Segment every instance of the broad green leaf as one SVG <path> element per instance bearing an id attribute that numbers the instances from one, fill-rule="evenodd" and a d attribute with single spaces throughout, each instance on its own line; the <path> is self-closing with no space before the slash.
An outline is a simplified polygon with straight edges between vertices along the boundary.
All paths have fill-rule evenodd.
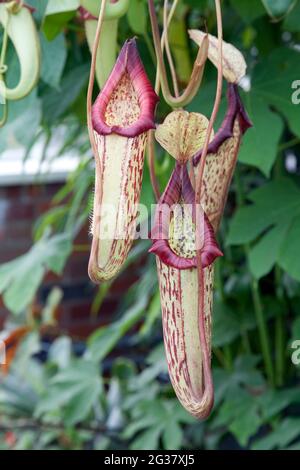
<path id="1" fill-rule="evenodd" d="M 269 273 L 276 263 L 281 245 L 286 235 L 288 228 L 287 224 L 276 225 L 276 226 L 268 231 L 254 246 L 250 251 L 249 258 L 249 266 L 252 273 L 257 280 Z"/>
<path id="2" fill-rule="evenodd" d="M 151 428 L 144 432 L 143 432 L 134 440 L 130 446 L 130 449 L 135 450 L 154 450 L 159 449 L 159 440 L 163 425 L 162 424 L 159 426 L 151 427 Z"/>
<path id="3" fill-rule="evenodd" d="M 286 17 L 284 22 L 283 25 L 283 29 L 292 32 L 299 32 L 300 30 L 300 1 L 298 1 L 296 5 Z"/>
<path id="4" fill-rule="evenodd" d="M 70 363 L 72 351 L 72 343 L 70 338 L 66 336 L 62 336 L 54 341 L 51 345 L 48 353 L 49 357 L 49 361 L 55 364 L 61 369 L 66 368 Z"/>
<path id="5" fill-rule="evenodd" d="M 248 443 L 251 436 L 255 435 L 262 423 L 261 417 L 256 409 L 254 404 L 251 406 L 246 406 L 243 411 L 233 421 L 229 426 L 229 430 L 233 433 L 237 440 L 241 445 L 245 447 Z"/>
<path id="6" fill-rule="evenodd" d="M 276 158 L 278 150 L 278 145 L 280 141 L 283 130 L 283 122 L 279 115 L 271 111 L 266 101 L 251 95 L 247 95 L 247 111 L 253 123 L 253 127 L 245 134 L 242 143 L 239 156 L 239 161 L 259 168 L 268 177 Z M 273 132 L 269 132 L 271 128 Z"/>
<path id="7" fill-rule="evenodd" d="M 48 246 L 44 248 L 45 252 L 43 257 L 41 257 L 45 263 L 48 269 L 59 275 L 62 274 L 63 269 L 65 265 L 67 258 L 71 254 L 72 246 L 69 234 L 61 234 L 53 237 L 48 241 L 47 245 Z"/>
<path id="8" fill-rule="evenodd" d="M 161 314 L 161 309 L 160 296 L 159 292 L 157 292 L 152 299 L 150 304 L 147 310 L 147 313 L 145 321 L 141 329 L 140 334 L 142 335 L 146 335 L 150 333 L 154 324 Z"/>
<path id="9" fill-rule="evenodd" d="M 10 283 L 17 269 L 18 263 L 18 259 L 16 259 L 11 261 L 0 266 L 0 294 L 5 290 Z"/>
<path id="10" fill-rule="evenodd" d="M 272 181 L 257 189 L 251 192 L 248 197 L 254 204 L 242 207 L 237 210 L 230 224 L 230 228 L 227 243 L 233 245 L 247 243 L 256 239 L 265 230 L 273 225 L 289 224 L 300 212 L 300 191 L 290 178 L 283 178 L 277 181 Z"/>
<path id="11" fill-rule="evenodd" d="M 50 122 L 53 122 L 65 113 L 69 107 L 73 104 L 82 90 L 86 83 L 88 78 L 88 71 L 89 69 L 87 64 L 83 64 L 71 70 L 68 74 L 63 77 L 59 91 L 51 89 L 43 96 L 43 115 L 46 120 Z"/>
<path id="12" fill-rule="evenodd" d="M 75 10 L 80 6 L 80 1 L 78 0 L 48 0 L 48 3 L 46 11 L 46 15 L 50 15 L 63 12 Z"/>
<path id="13" fill-rule="evenodd" d="M 82 359 L 74 361 L 73 365 L 60 371 L 50 382 L 47 392 L 38 405 L 35 412 L 35 416 L 41 416 L 46 413 L 57 411 L 62 407 L 63 415 L 67 425 L 71 426 L 85 419 L 90 412 L 93 406 L 98 399 L 102 389 L 102 385 L 97 365 L 92 362 Z"/>
<path id="14" fill-rule="evenodd" d="M 21 272 L 18 270 L 14 279 L 10 286 L 6 290 L 3 297 L 4 302 L 8 309 L 12 312 L 17 314 L 22 312 L 25 308 L 33 299 L 37 290 L 39 287 L 43 279 L 45 271 L 44 267 L 41 265 L 33 266 L 30 268 L 24 265 L 22 265 Z"/>
<path id="15" fill-rule="evenodd" d="M 141 294 L 141 298 L 124 314 L 120 320 L 106 327 L 101 328 L 94 333 L 89 339 L 88 344 L 88 354 L 90 354 L 93 360 L 100 361 L 111 351 L 126 332 L 137 323 L 144 313 L 147 305 L 148 298 Z"/>
<path id="16" fill-rule="evenodd" d="M 134 437 L 138 432 L 145 429 L 146 428 L 154 426 L 157 422 L 157 417 L 149 414 L 143 417 L 139 420 L 134 421 L 129 423 L 122 434 L 123 439 L 130 439 Z"/>
<path id="17" fill-rule="evenodd" d="M 300 317 L 296 317 L 294 321 L 293 320 L 292 329 L 291 342 L 292 342 L 299 339 L 300 337 Z"/>
<path id="18" fill-rule="evenodd" d="M 298 0 L 262 0 L 263 5 L 264 5 L 266 10 L 270 16 L 275 17 L 281 17 L 289 12 L 295 5 L 297 1 Z"/>
<path id="19" fill-rule="evenodd" d="M 88 416 L 92 409 L 94 404 L 98 401 L 101 390 L 101 385 L 100 378 L 95 377 L 93 381 L 89 384 L 86 383 L 84 387 L 68 401 L 64 410 L 64 420 L 66 426 L 72 426 L 83 421 Z"/>
<path id="20" fill-rule="evenodd" d="M 265 15 L 265 10 L 260 0 L 243 1 L 239 0 L 230 0 L 230 2 L 232 6 L 237 12 L 246 24 L 251 23 L 256 19 L 264 15 Z"/>
<path id="21" fill-rule="evenodd" d="M 74 11 L 67 11 L 58 13 L 45 16 L 42 27 L 43 32 L 48 40 L 51 41 L 65 29 L 70 20 L 72 20 L 77 13 Z"/>
<path id="22" fill-rule="evenodd" d="M 277 415 L 287 407 L 293 403 L 299 403 L 300 399 L 299 395 L 299 391 L 296 387 L 292 389 L 278 390 L 269 390 L 258 398 L 260 408 L 260 412 L 262 415 L 264 420 L 266 421 L 273 417 Z"/>
<path id="23" fill-rule="evenodd" d="M 277 210 L 277 206 L 280 210 L 284 208 L 288 209 L 291 205 L 291 209 L 298 205 L 298 200 L 300 193 L 300 189 L 294 182 L 291 178 L 285 177 L 280 178 L 280 179 L 273 181 L 267 183 L 250 192 L 248 196 L 249 200 L 263 207 L 268 211 Z"/>
<path id="24" fill-rule="evenodd" d="M 9 113 L 8 120 L 5 126 L 0 129 L 0 152 L 12 147 L 12 142 L 15 147 L 20 146 L 25 147 L 31 143 L 40 125 L 42 116 L 41 107 L 41 101 L 37 96 L 36 89 L 24 99 L 17 101 L 9 102 Z"/>
<path id="25" fill-rule="evenodd" d="M 282 245 L 279 255 L 279 263 L 281 267 L 285 270 L 293 277 L 300 282 L 300 261 L 299 257 L 300 235 L 300 216 L 298 215 L 294 220 L 287 234 L 285 241 Z"/>
<path id="26" fill-rule="evenodd" d="M 287 47 L 276 48 L 267 58 L 261 58 L 259 65 L 254 69 L 252 85 L 251 91 L 251 95 L 259 97 L 282 113 L 286 119 L 292 132 L 296 135 L 300 137 L 300 106 L 293 104 L 292 99 L 293 90 L 292 85 L 294 81 L 299 80 L 300 72 L 300 52 Z M 266 139 L 273 133 L 273 127 L 269 124 L 266 131 Z"/>
<path id="27" fill-rule="evenodd" d="M 147 30 L 147 14 L 146 3 L 142 0 L 131 0 L 127 14 L 128 23 L 132 31 L 136 34 L 144 35 Z"/>
<path id="28" fill-rule="evenodd" d="M 164 445 L 164 449 L 169 450 L 179 450 L 181 447 L 183 436 L 183 432 L 180 425 L 179 426 L 178 422 L 170 417 L 165 424 L 165 429 L 162 436 L 162 440 Z"/>
<path id="29" fill-rule="evenodd" d="M 229 245 L 238 245 L 249 242 L 257 238 L 263 231 L 269 227 L 271 223 L 266 216 L 266 212 L 264 208 L 254 205 L 249 206 L 245 206 L 238 209 L 235 213 L 230 223 L 230 227 L 228 236 L 226 242 Z"/>
<path id="30" fill-rule="evenodd" d="M 284 418 L 279 424 L 274 431 L 265 437 L 255 441 L 251 448 L 254 450 L 270 450 L 276 448 L 281 449 L 285 447 L 293 441 L 300 436 L 300 418 Z"/>
<path id="31" fill-rule="evenodd" d="M 258 430 L 261 425 L 262 421 L 257 409 L 255 397 L 250 395 L 247 391 L 238 386 L 234 387 L 230 387 L 227 391 L 226 396 L 213 423 L 213 427 L 226 426 L 233 433 L 235 437 L 242 446 L 246 446 L 250 437 Z"/>
<path id="32" fill-rule="evenodd" d="M 26 3 L 34 8 L 35 10 L 33 14 L 33 16 L 38 23 L 40 24 L 42 21 L 46 12 L 48 2 L 50 1 L 48 0 L 26 0 Z"/>
<path id="33" fill-rule="evenodd" d="M 221 347 L 232 342 L 236 338 L 240 335 L 240 327 L 239 322 L 237 318 L 232 311 L 231 308 L 219 299 L 216 299 L 214 303 L 213 328 L 213 347 Z"/>
<path id="34" fill-rule="evenodd" d="M 51 270 L 57 274 L 60 274 L 69 255 L 71 253 L 72 245 L 69 235 L 61 234 L 49 238 L 45 237 L 33 246 L 29 252 L 11 262 L 0 266 L 0 293 L 4 293 L 3 298 L 6 305 L 13 313 L 18 314 L 22 312 L 30 303 L 33 299 L 47 269 Z"/>
<path id="35" fill-rule="evenodd" d="M 58 35 L 54 40 L 48 41 L 43 33 L 40 34 L 42 57 L 41 77 L 44 82 L 54 88 L 58 88 L 60 83 L 61 78 L 65 64 L 67 56 L 66 44 L 64 35 L 62 34 Z"/>

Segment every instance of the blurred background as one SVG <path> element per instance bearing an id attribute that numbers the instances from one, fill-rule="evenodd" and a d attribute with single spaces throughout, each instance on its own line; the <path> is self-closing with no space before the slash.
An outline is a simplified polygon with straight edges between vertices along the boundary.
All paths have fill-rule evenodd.
<path id="1" fill-rule="evenodd" d="M 38 28 L 42 54 L 41 76 L 37 87 L 23 100 L 10 103 L 8 123 L 0 130 L 0 337 L 6 346 L 6 364 L 0 367 L 0 449 L 19 449 L 300 449 L 300 391 L 299 387 L 300 331 L 300 93 L 295 94 L 300 85 L 300 0 L 223 0 L 224 39 L 242 50 L 248 65 L 248 74 L 241 84 L 240 93 L 254 126 L 244 138 L 219 238 L 220 246 L 226 255 L 216 263 L 215 299 L 213 323 L 213 369 L 215 388 L 215 406 L 210 418 L 202 424 L 188 415 L 176 399 L 169 381 L 163 348 L 160 304 L 154 256 L 147 256 L 149 241 L 140 241 L 135 244 L 123 272 L 115 281 L 96 286 L 88 279 L 87 268 L 90 247 L 89 216 L 93 197 L 94 163 L 87 134 L 85 105 L 90 59 L 83 23 L 78 14 L 79 0 L 27 0 L 36 9 L 33 15 Z M 198 28 L 216 34 L 215 2 L 208 0 L 180 0 L 168 35 L 181 87 L 188 82 L 197 48 L 188 38 L 187 29 Z M 155 79 L 155 60 L 146 0 L 130 0 L 129 12 L 120 20 L 118 36 L 119 47 L 127 37 L 137 36 L 140 54 L 152 83 Z M 203 85 L 188 109 L 210 116 L 216 87 L 216 70 L 207 64 Z M 157 147 L 156 169 L 162 191 L 174 166 L 172 159 Z M 18 80 L 19 66 L 14 49 L 9 45 L 7 82 L 14 85 Z M 154 201 L 148 171 L 145 167 L 141 202 L 149 207 Z M 170 109 L 161 99 L 156 120 L 162 121 Z M 225 111 L 225 99 L 217 118 L 220 124 Z M 162 21 L 163 1 L 155 1 Z M 0 30 L 0 45 L 4 37 Z"/>

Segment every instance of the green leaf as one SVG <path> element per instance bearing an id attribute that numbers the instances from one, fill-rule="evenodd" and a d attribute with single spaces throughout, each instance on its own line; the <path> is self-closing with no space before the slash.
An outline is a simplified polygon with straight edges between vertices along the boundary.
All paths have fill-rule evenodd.
<path id="1" fill-rule="evenodd" d="M 48 240 L 46 252 L 44 254 L 41 258 L 45 263 L 48 269 L 49 269 L 59 276 L 62 272 L 68 257 L 71 253 L 72 247 L 71 239 L 69 234 L 61 234 L 55 236 Z"/>
<path id="2" fill-rule="evenodd" d="M 262 171 L 268 177 L 276 158 L 279 144 L 283 130 L 283 122 L 279 115 L 271 111 L 266 101 L 251 95 L 247 95 L 247 111 L 253 123 L 253 127 L 246 133 L 243 139 L 239 156 L 239 161 L 256 167 Z M 273 132 L 269 132 L 271 128 Z"/>
<path id="3" fill-rule="evenodd" d="M 41 105 L 41 101 L 37 96 L 37 91 L 35 90 L 24 99 L 17 101 L 11 101 L 9 104 L 9 113 L 8 120 L 5 126 L 0 129 L 0 151 L 3 151 L 11 147 L 13 141 L 14 146 L 20 146 L 25 147 L 31 143 L 39 127 L 42 118 Z"/>
<path id="4" fill-rule="evenodd" d="M 295 5 L 297 0 L 262 0 L 263 5 L 264 5 L 267 12 L 271 17 L 281 17 L 289 12 Z"/>
<path id="5" fill-rule="evenodd" d="M 262 420 L 254 406 L 246 406 L 239 416 L 235 418 L 231 424 L 230 423 L 229 429 L 234 435 L 238 441 L 242 446 L 246 446 L 251 436 L 255 435 L 262 423 Z"/>
<path id="6" fill-rule="evenodd" d="M 217 427 L 224 426 L 228 427 L 238 441 L 242 446 L 246 446 L 251 436 L 256 433 L 262 423 L 262 419 L 259 415 L 256 403 L 256 398 L 251 395 L 239 386 L 238 386 L 228 388 L 225 399 L 221 406 L 217 415 L 213 423 L 214 428 Z"/>
<path id="7" fill-rule="evenodd" d="M 45 271 L 44 267 L 40 265 L 31 268 L 23 266 L 23 271 L 17 271 L 17 273 L 14 280 L 4 293 L 3 299 L 5 304 L 10 311 L 17 314 L 24 310 L 27 305 L 29 305 L 33 298 L 43 279 Z"/>
<path id="8" fill-rule="evenodd" d="M 260 235 L 270 224 L 270 221 L 267 219 L 265 211 L 263 207 L 251 205 L 253 206 L 245 206 L 238 209 L 235 213 L 230 223 L 229 233 L 226 242 L 229 245 L 238 245 L 250 242 Z"/>
<path id="9" fill-rule="evenodd" d="M 152 427 L 146 431 L 142 433 L 134 440 L 130 446 L 130 449 L 139 450 L 154 450 L 159 449 L 159 440 L 161 432 L 161 427 L 163 426 L 155 426 L 157 427 Z"/>
<path id="10" fill-rule="evenodd" d="M 267 436 L 261 439 L 256 441 L 252 446 L 252 450 L 270 450 L 275 448 L 279 448 L 281 449 L 289 444 L 293 441 L 300 436 L 300 418 L 284 418 L 279 424 L 276 429 Z"/>
<path id="11" fill-rule="evenodd" d="M 95 361 L 100 361 L 111 351 L 126 332 L 137 323 L 137 322 L 143 315 L 147 305 L 148 300 L 146 296 L 141 295 L 140 299 L 124 314 L 120 320 L 106 327 L 101 328 L 91 335 L 88 341 L 88 352 Z"/>
<path id="12" fill-rule="evenodd" d="M 288 228 L 287 224 L 276 225 L 276 226 L 268 231 L 267 234 L 263 235 L 250 251 L 249 258 L 249 266 L 252 273 L 257 280 L 269 273 L 276 263 L 281 245 L 286 235 Z"/>
<path id="13" fill-rule="evenodd" d="M 4 293 L 3 298 L 6 305 L 13 313 L 18 314 L 22 312 L 30 303 L 33 299 L 47 269 L 51 270 L 57 274 L 60 274 L 68 257 L 71 252 L 72 246 L 70 236 L 65 234 L 61 234 L 49 238 L 45 237 L 35 244 L 28 253 L 10 262 L 0 266 L 0 293 Z"/>
<path id="14" fill-rule="evenodd" d="M 142 0 L 131 0 L 127 14 L 128 23 L 132 31 L 136 34 L 144 35 L 147 30 L 147 11 L 145 2 Z"/>
<path id="15" fill-rule="evenodd" d="M 299 392 L 297 388 L 296 388 L 277 391 L 279 390 L 268 390 L 262 395 L 258 397 L 259 407 L 260 405 L 260 412 L 262 415 L 264 420 L 266 421 L 275 416 L 282 411 L 288 406 L 293 403 L 299 403 L 300 399 L 299 396 Z"/>
<path id="16" fill-rule="evenodd" d="M 292 85 L 294 81 L 299 80 L 300 72 L 300 52 L 287 47 L 276 48 L 267 58 L 261 59 L 260 63 L 254 70 L 251 92 L 252 96 L 256 95 L 262 99 L 268 104 L 273 106 L 284 115 L 292 132 L 296 135 L 300 137 L 300 106 L 293 104 L 292 99 L 293 90 Z M 273 133 L 273 128 L 269 125 L 267 129 L 265 137 Z M 272 128 L 272 133 L 270 131 Z"/>
<path id="17" fill-rule="evenodd" d="M 72 343 L 70 338 L 66 336 L 62 336 L 57 339 L 51 344 L 48 355 L 49 361 L 57 365 L 61 369 L 66 368 L 70 363 L 72 351 Z"/>
<path id="18" fill-rule="evenodd" d="M 67 12 L 58 13 L 45 16 L 42 27 L 42 29 L 47 39 L 50 41 L 52 40 L 64 30 L 67 26 L 69 22 L 73 19 L 76 14 L 76 11 L 65 11 Z"/>
<path id="19" fill-rule="evenodd" d="M 285 241 L 282 245 L 279 255 L 279 263 L 281 267 L 285 270 L 293 277 L 300 282 L 300 269 L 299 252 L 300 230 L 300 216 L 298 215 L 294 220 L 287 234 Z"/>
<path id="20" fill-rule="evenodd" d="M 298 261 L 298 255 L 300 231 L 300 192 L 298 187 L 288 178 L 281 178 L 283 179 L 271 182 L 256 190 L 250 193 L 249 199 L 253 201 L 253 205 L 240 208 L 235 214 L 231 222 L 227 243 L 232 245 L 239 244 L 248 243 L 254 240 L 266 230 L 272 227 L 272 229 L 264 235 L 252 249 L 250 253 L 250 268 L 253 274 L 258 278 L 268 273 L 272 268 L 276 262 L 293 277 L 297 280 L 300 280 L 300 264 Z"/>
<path id="21" fill-rule="evenodd" d="M 63 12 L 75 10 L 80 7 L 80 1 L 78 0 L 49 0 L 48 3 L 46 11 L 46 15 L 50 15 Z"/>
<path id="22" fill-rule="evenodd" d="M 242 207 L 236 211 L 235 215 L 231 221 L 227 243 L 233 245 L 237 245 L 250 242 L 256 239 L 265 230 L 273 225 L 277 224 L 281 225 L 284 224 L 288 226 L 293 219 L 300 213 L 300 191 L 290 178 L 283 178 L 266 184 L 264 186 L 251 192 L 248 197 L 254 204 Z"/>
<path id="23" fill-rule="evenodd" d="M 49 0 L 26 0 L 26 4 L 27 4 L 33 7 L 35 10 L 33 14 L 33 16 L 38 23 L 40 24 L 42 21 L 46 12 L 47 6 Z"/>
<path id="24" fill-rule="evenodd" d="M 232 6 L 237 12 L 243 20 L 247 24 L 251 23 L 256 19 L 264 15 L 265 15 L 265 10 L 260 0 L 243 1 L 239 0 L 230 0 L 230 2 Z"/>
<path id="25" fill-rule="evenodd" d="M 239 336 L 240 332 L 240 328 L 238 320 L 235 315 L 231 308 L 227 305 L 220 299 L 215 299 L 214 305 L 213 326 L 213 347 L 221 347 L 232 342 L 235 338 Z"/>
<path id="26" fill-rule="evenodd" d="M 78 97 L 87 81 L 89 68 L 87 64 L 83 64 L 73 69 L 66 75 L 64 77 L 61 82 L 61 86 L 59 91 L 51 89 L 45 94 L 43 96 L 43 115 L 45 119 L 51 123 L 53 122 L 65 113 Z"/>
<path id="27" fill-rule="evenodd" d="M 140 331 L 141 336 L 142 335 L 148 335 L 151 330 L 154 324 L 159 317 L 160 319 L 161 311 L 160 294 L 161 293 L 157 292 L 152 299 L 149 306 L 147 310 L 147 313 L 145 321 Z"/>
<path id="28" fill-rule="evenodd" d="M 291 32 L 299 32 L 300 30 L 300 2 L 298 1 L 296 5 L 288 15 L 287 15 L 283 24 L 283 30 L 287 30 Z"/>
<path id="29" fill-rule="evenodd" d="M 87 417 L 96 401 L 97 401 L 102 390 L 102 385 L 97 365 L 92 362 L 82 359 L 74 361 L 71 366 L 62 370 L 54 376 L 50 383 L 46 394 L 38 404 L 35 413 L 36 416 L 40 416 L 46 413 L 57 411 L 62 407 L 63 414 L 66 425 L 71 426 L 83 420 Z"/>
<path id="30" fill-rule="evenodd" d="M 58 35 L 54 40 L 48 41 L 43 33 L 40 34 L 41 46 L 42 58 L 41 77 L 45 83 L 49 85 L 54 88 L 58 88 L 61 78 L 65 64 L 67 56 L 67 52 L 65 38 L 63 34 Z"/>
<path id="31" fill-rule="evenodd" d="M 183 436 L 183 432 L 178 422 L 170 417 L 171 418 L 167 420 L 165 427 L 165 429 L 163 433 L 162 438 L 164 446 L 164 449 L 169 450 L 179 450 L 181 447 Z"/>

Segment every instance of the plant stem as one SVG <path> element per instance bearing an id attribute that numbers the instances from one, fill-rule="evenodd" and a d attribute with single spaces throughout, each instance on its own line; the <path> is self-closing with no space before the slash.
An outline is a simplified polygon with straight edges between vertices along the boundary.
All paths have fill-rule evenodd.
<path id="1" fill-rule="evenodd" d="M 253 304 L 259 333 L 261 349 L 262 354 L 266 373 L 270 386 L 274 386 L 274 372 L 273 368 L 270 344 L 270 340 L 268 332 L 267 323 L 265 320 L 264 315 L 261 298 L 260 290 L 258 281 L 254 277 L 250 271 L 251 279 L 251 291 L 253 300 Z M 236 192 L 238 204 L 239 206 L 243 206 L 245 201 L 243 190 L 241 184 L 239 172 L 239 168 L 237 166 L 235 174 Z M 249 244 L 244 244 L 244 250 L 248 264 L 250 247 Z"/>
<path id="2" fill-rule="evenodd" d="M 143 34 L 143 36 L 144 40 L 147 47 L 152 60 L 154 66 L 156 67 L 156 57 L 153 45 L 147 31 Z"/>
<path id="3" fill-rule="evenodd" d="M 225 345 L 223 349 L 224 349 L 224 357 L 225 355 L 228 370 L 232 370 L 233 368 L 233 362 L 232 351 L 230 345 L 231 344 L 226 344 L 228 345 Z"/>
<path id="4" fill-rule="evenodd" d="M 220 257 L 216 262 L 215 265 L 215 274 L 217 287 L 222 303 L 224 304 L 226 303 L 226 299 L 223 282 L 222 275 L 221 265 L 222 261 Z M 223 358 L 226 364 L 226 368 L 230 370 L 232 369 L 233 362 L 231 349 L 230 344 L 226 344 L 223 348 L 224 354 Z"/>
<path id="5" fill-rule="evenodd" d="M 289 149 L 299 144 L 300 142 L 300 138 L 298 137 L 294 137 L 296 138 L 292 139 L 289 141 L 282 144 L 278 147 L 278 151 L 281 152 L 285 150 Z"/>
<path id="6" fill-rule="evenodd" d="M 284 381 L 285 367 L 285 345 L 286 341 L 285 334 L 283 316 L 283 312 L 286 306 L 284 295 L 284 290 L 282 284 L 282 275 L 281 268 L 277 265 L 275 265 L 275 286 L 276 296 L 279 302 L 280 308 L 279 314 L 276 316 L 275 323 L 275 378 L 277 386 L 282 386 Z M 283 143 L 278 153 L 274 170 L 274 179 L 278 180 L 284 172 L 284 161 L 282 153 L 284 145 Z M 299 137 L 285 144 L 288 149 L 298 142 L 300 142 Z"/>
<path id="7" fill-rule="evenodd" d="M 266 373 L 270 385 L 274 387 L 274 374 L 271 354 L 270 349 L 270 342 L 267 325 L 264 316 L 261 299 L 259 285 L 257 280 L 251 277 L 251 287 L 254 306 L 259 333 L 262 352 L 263 357 L 265 366 Z M 249 251 L 249 246 L 246 250 L 247 258 Z"/>

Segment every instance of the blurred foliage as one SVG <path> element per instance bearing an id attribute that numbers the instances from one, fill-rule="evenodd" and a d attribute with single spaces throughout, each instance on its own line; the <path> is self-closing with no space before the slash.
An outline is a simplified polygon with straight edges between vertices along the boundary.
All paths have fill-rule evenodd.
<path id="1" fill-rule="evenodd" d="M 29 157 L 33 144 L 40 140 L 49 146 L 58 129 L 63 130 L 65 140 L 55 158 L 72 149 L 80 152 L 82 160 L 78 168 L 55 197 L 50 211 L 37 220 L 34 228 L 32 248 L 27 254 L 0 267 L 0 289 L 5 304 L 11 312 L 8 327 L 13 328 L 27 323 L 28 328 L 11 347 L 15 356 L 8 373 L 0 379 L 0 448 L 27 449 L 194 449 L 205 448 L 300 449 L 300 419 L 299 368 L 291 363 L 291 341 L 300 338 L 300 263 L 299 259 L 300 233 L 300 105 L 292 104 L 293 82 L 300 79 L 300 0 L 223 0 L 224 37 L 243 51 L 248 64 L 248 73 L 241 94 L 254 126 L 245 136 L 220 235 L 220 243 L 226 255 L 217 264 L 213 344 L 213 367 L 216 397 L 212 418 L 201 424 L 188 416 L 175 398 L 168 378 L 162 343 L 159 299 L 153 258 L 149 257 L 140 274 L 140 279 L 126 295 L 113 323 L 95 332 L 89 339 L 83 354 L 78 355 L 70 338 L 62 335 L 52 343 L 46 357 L 40 357 L 44 346 L 42 325 L 54 323 L 55 308 L 61 297 L 60 292 L 51 293 L 40 320 L 32 320 L 31 307 L 46 270 L 62 273 L 77 233 L 87 220 L 91 204 L 94 168 L 85 125 L 85 99 L 90 59 L 83 28 L 76 15 L 78 0 L 26 0 L 36 8 L 34 16 L 39 26 L 43 60 L 39 85 L 27 98 L 11 105 L 8 123 L 0 132 L 0 152 L 13 143 L 24 147 L 24 159 Z M 187 79 L 197 48 L 188 41 L 186 30 L 193 27 L 216 32 L 214 2 L 210 0 L 182 0 L 170 32 L 171 46 L 182 86 Z M 153 50 L 145 0 L 133 0 L 128 15 L 120 21 L 119 45 L 128 37 L 137 35 L 140 52 L 150 78 L 154 81 Z M 204 84 L 189 108 L 209 115 L 212 109 L 216 83 L 216 71 L 207 66 Z M 171 160 L 158 150 L 157 171 L 162 189 L 171 171 Z M 148 171 L 145 169 L 142 202 L 150 207 L 153 200 Z M 146 253 L 148 244 L 140 242 L 132 251 L 127 266 Z M 19 64 L 10 50 L 8 81 L 14 83 Z M 94 303 L 96 310 L 111 287 L 110 283 L 100 287 Z M 109 355 L 120 342 L 129 354 L 116 359 Z M 162 119 L 168 110 L 162 99 L 158 111 L 158 120 Z M 219 124 L 225 110 L 225 99 L 218 120 Z"/>

